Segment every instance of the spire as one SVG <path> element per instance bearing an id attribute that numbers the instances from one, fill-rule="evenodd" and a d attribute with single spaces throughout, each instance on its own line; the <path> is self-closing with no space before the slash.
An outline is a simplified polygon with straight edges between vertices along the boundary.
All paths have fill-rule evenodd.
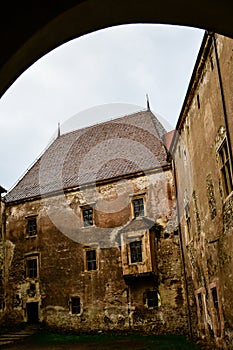
<path id="1" fill-rule="evenodd" d="M 146 93 L 147 105 L 147 110 L 150 110 L 150 106 L 148 93 L 147 95 Z"/>
<path id="2" fill-rule="evenodd" d="M 60 135 L 60 123 L 58 123 L 58 136 L 57 136 L 59 139 Z"/>

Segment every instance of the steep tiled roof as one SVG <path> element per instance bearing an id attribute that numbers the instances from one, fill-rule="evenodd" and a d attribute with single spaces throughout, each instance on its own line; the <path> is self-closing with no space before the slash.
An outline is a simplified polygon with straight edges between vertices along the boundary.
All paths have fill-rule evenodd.
<path id="1" fill-rule="evenodd" d="M 167 132 L 151 111 L 147 110 L 136 113 L 61 135 L 48 148 L 10 192 L 5 197 L 7 202 L 25 199 L 51 192 L 75 187 L 90 183 L 127 175 L 167 165 L 165 148 L 163 144 L 163 135 Z"/>
<path id="2" fill-rule="evenodd" d="M 149 229 L 156 225 L 154 221 L 146 217 L 139 217 L 135 219 L 134 219 L 129 223 L 122 228 L 119 232 L 121 233 L 126 232 L 132 232 L 139 231 L 145 229 Z"/>

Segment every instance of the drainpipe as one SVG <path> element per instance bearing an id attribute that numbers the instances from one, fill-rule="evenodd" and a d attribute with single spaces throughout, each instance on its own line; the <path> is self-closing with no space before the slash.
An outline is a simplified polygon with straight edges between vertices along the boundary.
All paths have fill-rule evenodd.
<path id="1" fill-rule="evenodd" d="M 233 157 L 232 154 L 231 135 L 230 135 L 228 122 L 227 113 L 226 103 L 224 91 L 223 87 L 222 76 L 220 66 L 219 57 L 217 49 L 216 38 L 214 33 L 213 33 L 209 35 L 212 35 L 213 41 L 214 50 L 215 54 L 218 76 L 220 91 L 222 101 L 223 113 L 226 130 L 227 142 L 230 160 L 230 163 L 231 171 L 233 171 L 232 166 Z"/>
<path id="2" fill-rule="evenodd" d="M 174 176 L 175 189 L 177 205 L 177 210 L 178 226 L 179 238 L 180 242 L 181 254 L 181 258 L 183 267 L 185 287 L 186 296 L 187 306 L 188 316 L 188 320 L 189 336 L 191 340 L 193 339 L 192 322 L 190 306 L 189 299 L 189 292 L 188 288 L 187 275 L 185 263 L 185 258 L 183 246 L 183 241 L 181 229 L 180 220 L 180 215 L 179 202 L 178 193 L 177 182 L 176 169 L 175 162 L 176 161 L 172 160 L 172 164 Z"/>

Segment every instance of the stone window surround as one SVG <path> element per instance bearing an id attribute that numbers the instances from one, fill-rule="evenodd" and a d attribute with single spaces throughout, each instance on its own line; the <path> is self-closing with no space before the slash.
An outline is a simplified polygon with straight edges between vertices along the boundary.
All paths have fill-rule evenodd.
<path id="1" fill-rule="evenodd" d="M 99 270 L 99 253 L 98 244 L 94 243 L 93 243 L 89 245 L 84 247 L 83 249 L 84 255 L 84 272 L 91 273 L 95 272 Z M 89 271 L 87 264 L 87 251 L 95 251 L 96 255 L 96 269 L 90 269 Z"/>
<path id="2" fill-rule="evenodd" d="M 145 260 L 144 256 L 145 254 L 145 249 L 144 234 L 134 233 L 129 233 L 127 236 L 126 243 L 127 241 L 127 246 L 128 264 L 131 265 L 143 265 Z M 136 242 L 134 241 L 141 241 L 141 249 L 142 261 L 135 262 L 131 262 L 131 254 L 130 243 Z"/>
<path id="3" fill-rule="evenodd" d="M 137 217 L 135 217 L 133 201 L 139 199 L 143 199 L 144 214 L 143 216 L 146 216 L 147 215 L 146 210 L 146 196 L 147 192 L 146 191 L 142 191 L 137 193 L 131 194 L 129 195 L 131 202 L 131 215 L 132 219 L 137 219 Z M 141 216 L 137 216 L 140 217 L 141 217 Z"/>
<path id="4" fill-rule="evenodd" d="M 223 321 L 223 314 L 221 302 L 220 298 L 219 287 L 219 280 L 220 279 L 216 278 L 209 284 L 208 289 L 208 290 L 210 297 L 211 302 L 213 306 L 211 309 L 214 310 L 214 313 L 212 313 L 212 320 L 215 325 L 214 333 L 216 338 L 223 337 L 223 325 L 222 327 Z M 214 302 L 212 292 L 213 289 L 216 289 L 217 294 L 218 308 L 219 318 L 218 315 L 216 313 L 216 309 L 214 305 Z"/>
<path id="5" fill-rule="evenodd" d="M 25 269 L 25 275 L 27 280 L 38 280 L 39 278 L 39 257 L 40 257 L 38 252 L 29 252 L 31 253 L 27 253 L 24 255 Z M 36 277 L 31 277 L 27 275 L 29 274 L 28 267 L 28 261 L 30 261 L 31 260 L 36 260 L 37 264 L 37 272 Z"/>
<path id="6" fill-rule="evenodd" d="M 197 312 L 199 328 L 202 332 L 204 330 L 204 333 L 203 335 L 205 336 L 207 331 L 206 326 L 207 319 L 207 315 L 206 296 L 206 291 L 204 287 L 200 287 L 199 289 L 195 290 L 196 303 L 197 307 Z M 201 306 L 200 303 L 199 296 L 200 296 L 202 304 Z M 201 307 L 203 311 L 203 313 L 201 313 L 201 312 Z M 203 322 L 204 324 L 204 329 L 203 328 Z"/>
<path id="7" fill-rule="evenodd" d="M 160 302 L 160 298 L 159 294 L 157 290 L 146 290 L 145 293 L 145 301 L 144 306 L 148 309 L 154 309 L 159 307 L 161 303 Z M 152 293 L 153 292 L 157 294 L 157 301 L 156 305 L 150 306 L 148 302 L 148 298 L 149 300 L 148 295 L 150 293 Z"/>
<path id="8" fill-rule="evenodd" d="M 218 158 L 221 181 L 222 186 L 224 195 L 224 200 L 225 202 L 232 193 L 233 191 L 232 189 L 233 187 L 232 175 L 232 171 L 229 152 L 228 146 L 229 147 L 228 141 L 226 135 L 225 136 L 217 149 Z M 226 168 L 227 166 L 227 160 L 223 165 L 220 154 L 221 151 L 224 147 L 225 144 L 228 153 L 229 169 L 228 168 L 229 174 L 229 180 L 231 188 L 231 192 L 230 190 L 228 194 L 228 192 L 226 189 L 226 185 L 227 180 L 225 179 L 223 179 L 222 170 Z M 229 183 L 227 183 L 228 187 L 229 185 Z"/>
<path id="9" fill-rule="evenodd" d="M 36 237 L 38 233 L 37 230 L 37 219 L 38 215 L 37 214 L 33 214 L 33 215 L 26 216 L 25 218 L 27 222 L 25 232 L 26 230 L 26 235 L 25 233 L 26 239 L 34 238 Z M 35 226 L 35 234 L 30 235 L 29 232 L 29 224 L 30 226 L 29 222 L 31 221 L 34 220 L 36 221 L 35 224 L 36 228 Z"/>
<path id="10" fill-rule="evenodd" d="M 71 294 L 73 295 L 70 295 L 69 300 L 69 313 L 70 315 L 75 317 L 76 316 L 81 316 L 83 312 L 83 304 L 79 295 L 75 294 Z M 72 312 L 73 308 L 72 300 L 74 300 L 75 299 L 79 299 L 79 304 L 80 302 L 79 308 L 80 306 L 80 312 L 78 313 L 74 313 Z"/>
<path id="11" fill-rule="evenodd" d="M 89 204 L 85 204 L 80 206 L 81 214 L 82 228 L 89 228 L 95 226 L 95 221 L 94 210 L 94 206 L 97 204 L 95 203 L 87 203 Z M 92 224 L 89 225 L 85 225 L 84 220 L 84 215 L 83 217 L 84 210 L 87 210 L 90 209 L 92 210 Z"/>

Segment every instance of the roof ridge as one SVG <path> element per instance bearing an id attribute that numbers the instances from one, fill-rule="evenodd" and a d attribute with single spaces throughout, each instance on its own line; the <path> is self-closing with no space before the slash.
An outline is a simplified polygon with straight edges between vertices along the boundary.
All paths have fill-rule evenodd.
<path id="1" fill-rule="evenodd" d="M 115 118 L 111 118 L 105 121 L 99 122 L 89 125 L 85 126 L 81 128 L 77 129 L 68 132 L 62 133 L 61 131 L 61 135 L 58 137 L 62 137 L 62 136 L 78 132 L 79 131 L 90 129 L 99 125 L 101 125 L 108 124 L 108 123 L 117 121 L 127 117 L 134 116 L 136 116 L 141 113 L 152 113 L 150 114 L 155 115 L 150 111 L 152 110 L 142 109 L 137 112 L 133 112 L 129 114 L 125 114 L 120 117 Z"/>

